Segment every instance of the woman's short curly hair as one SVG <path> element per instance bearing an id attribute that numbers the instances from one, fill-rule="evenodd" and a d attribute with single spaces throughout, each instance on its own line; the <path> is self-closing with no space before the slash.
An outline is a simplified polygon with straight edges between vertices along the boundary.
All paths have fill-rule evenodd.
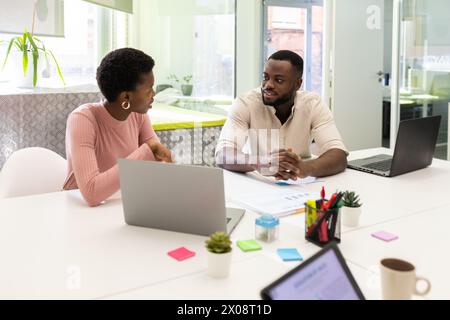
<path id="1" fill-rule="evenodd" d="M 121 92 L 135 90 L 137 85 L 141 82 L 141 76 L 152 71 L 155 64 L 154 60 L 150 56 L 139 50 L 131 48 L 123 48 L 111 52 L 106 55 L 97 69 L 97 74 L 96 79 L 101 92 L 109 102 L 114 102 Z"/>

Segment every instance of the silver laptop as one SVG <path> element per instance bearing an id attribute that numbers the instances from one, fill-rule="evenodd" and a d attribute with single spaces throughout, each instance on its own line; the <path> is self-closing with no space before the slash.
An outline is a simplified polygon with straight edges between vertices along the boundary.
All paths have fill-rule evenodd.
<path id="1" fill-rule="evenodd" d="M 136 160 L 118 159 L 119 172 L 125 222 L 129 225 L 152 228 L 207 236 L 217 231 L 232 232 L 244 214 L 245 210 L 225 207 L 224 184 L 222 169 L 205 167 L 181 165 Z"/>

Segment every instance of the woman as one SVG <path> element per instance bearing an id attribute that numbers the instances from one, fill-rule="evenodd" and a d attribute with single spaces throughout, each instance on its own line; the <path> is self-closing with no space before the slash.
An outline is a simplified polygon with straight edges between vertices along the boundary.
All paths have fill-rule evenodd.
<path id="1" fill-rule="evenodd" d="M 151 107 L 155 93 L 153 89 L 155 80 L 153 73 L 154 62 L 152 58 L 141 51 L 129 48 L 124 48 L 109 53 L 102 61 L 97 71 L 97 80 L 99 88 L 106 99 L 99 103 L 91 103 L 80 106 L 69 115 L 66 134 L 66 150 L 68 162 L 68 176 L 64 185 L 64 190 L 79 189 L 89 206 L 96 206 L 120 189 L 117 159 L 122 158 L 143 160 L 171 162 L 171 152 L 161 144 L 152 127 L 147 112 Z"/>

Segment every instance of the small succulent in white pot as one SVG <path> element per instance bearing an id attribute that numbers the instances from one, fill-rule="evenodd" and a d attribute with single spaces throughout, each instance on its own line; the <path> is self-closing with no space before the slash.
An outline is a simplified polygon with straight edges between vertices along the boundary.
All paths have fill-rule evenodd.
<path id="1" fill-rule="evenodd" d="M 232 247 L 232 243 L 229 237 L 229 235 L 224 232 L 214 232 L 205 243 L 207 251 L 208 265 L 208 275 L 214 278 L 224 278 L 228 276 L 231 268 Z"/>
<path id="2" fill-rule="evenodd" d="M 359 194 L 358 196 L 354 191 L 346 191 L 343 195 L 342 200 L 343 206 L 341 210 L 342 221 L 344 226 L 353 228 L 358 226 L 360 217 L 362 212 L 362 205 L 360 202 Z"/>

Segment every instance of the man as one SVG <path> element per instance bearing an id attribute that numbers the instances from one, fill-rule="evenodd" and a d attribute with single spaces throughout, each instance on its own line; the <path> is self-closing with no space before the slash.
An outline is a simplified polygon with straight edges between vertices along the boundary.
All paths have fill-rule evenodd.
<path id="1" fill-rule="evenodd" d="M 219 166 L 227 170 L 239 172 L 248 172 L 256 170 L 266 175 L 273 175 L 279 180 L 284 180 L 302 178 L 309 176 L 320 177 L 333 175 L 344 171 L 347 165 L 347 152 L 329 109 L 316 94 L 298 91 L 302 85 L 303 59 L 293 51 L 283 50 L 275 53 L 269 58 L 265 66 L 261 88 L 252 91 L 237 99 L 230 110 L 229 117 L 224 126 L 216 150 L 216 161 Z M 311 160 L 310 148 L 313 139 L 319 151 L 318 158 Z M 244 146 L 248 152 L 243 151 Z"/>

